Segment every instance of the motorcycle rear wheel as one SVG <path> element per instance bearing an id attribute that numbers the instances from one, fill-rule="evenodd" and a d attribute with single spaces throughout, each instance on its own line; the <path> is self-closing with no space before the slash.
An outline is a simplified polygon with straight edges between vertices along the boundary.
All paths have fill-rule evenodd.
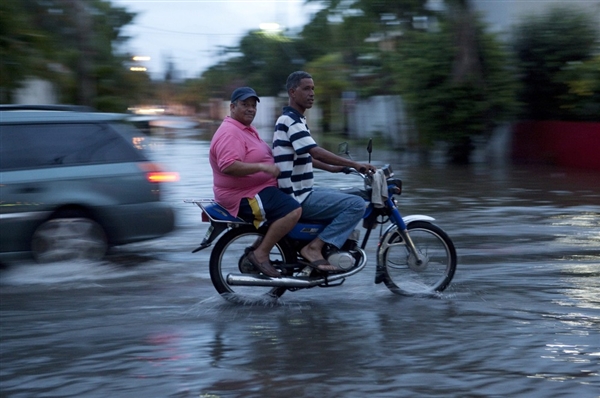
<path id="1" fill-rule="evenodd" d="M 429 222 L 423 221 L 414 221 L 407 226 L 410 237 L 421 255 L 422 263 L 418 263 L 415 258 L 410 252 L 397 229 L 391 230 L 384 239 L 385 252 L 380 257 L 383 261 L 379 268 L 383 268 L 384 274 L 383 282 L 394 293 L 404 295 L 428 294 L 443 291 L 450 283 L 454 275 L 457 264 L 457 257 L 455 248 L 453 243 L 446 233 L 439 227 Z"/>
<path id="2" fill-rule="evenodd" d="M 244 259 L 248 249 L 254 246 L 258 239 L 262 239 L 264 231 L 256 229 L 252 226 L 242 226 L 231 229 L 218 240 L 211 253 L 209 267 L 211 280 L 218 293 L 228 300 L 240 303 L 252 303 L 256 301 L 276 299 L 285 293 L 287 289 L 283 287 L 239 286 L 230 285 L 227 281 L 227 274 L 254 273 L 259 274 L 248 261 Z M 285 263 L 295 263 L 295 256 L 292 250 L 284 243 L 280 241 L 271 249 L 270 259 L 276 266 L 276 262 Z"/>

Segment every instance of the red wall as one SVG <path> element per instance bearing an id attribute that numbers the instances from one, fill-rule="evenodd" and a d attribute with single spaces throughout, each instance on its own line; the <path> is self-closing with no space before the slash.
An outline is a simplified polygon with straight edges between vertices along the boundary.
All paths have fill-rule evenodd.
<path id="1" fill-rule="evenodd" d="M 519 162 L 552 164 L 562 166 L 589 169 L 600 170 L 600 123 L 549 121 L 531 121 L 515 123 L 512 128 L 512 158 Z"/>

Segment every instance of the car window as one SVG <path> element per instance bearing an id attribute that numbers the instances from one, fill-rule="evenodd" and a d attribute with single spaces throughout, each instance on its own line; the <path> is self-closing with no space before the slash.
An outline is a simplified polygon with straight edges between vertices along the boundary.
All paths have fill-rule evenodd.
<path id="1" fill-rule="evenodd" d="M 149 137 L 134 125 L 130 123 L 124 122 L 110 124 L 112 125 L 110 126 L 117 131 L 127 140 L 138 150 L 142 152 L 148 157 L 149 155 L 149 147 L 151 143 Z"/>
<path id="2" fill-rule="evenodd" d="M 0 127 L 0 166 L 0 170 L 21 169 L 73 165 L 128 162 L 145 160 L 143 154 L 106 124 L 96 123 L 80 123 L 76 124 L 42 124 L 20 125 L 4 125 Z"/>

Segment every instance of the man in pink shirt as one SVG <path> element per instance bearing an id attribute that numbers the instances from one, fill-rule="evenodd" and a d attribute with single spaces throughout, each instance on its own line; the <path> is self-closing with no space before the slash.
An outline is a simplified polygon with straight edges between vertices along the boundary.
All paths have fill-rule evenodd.
<path id="1" fill-rule="evenodd" d="M 251 124 L 256 114 L 257 104 L 260 100 L 255 91 L 249 87 L 240 87 L 231 94 L 230 113 L 216 131 L 211 141 L 209 159 L 213 172 L 213 187 L 215 200 L 233 215 L 253 222 L 257 228 L 268 221 L 269 227 L 264 237 L 258 246 L 248 254 L 248 260 L 262 273 L 271 277 L 280 277 L 280 272 L 270 263 L 269 254 L 274 245 L 294 227 L 301 215 L 301 206 L 295 199 L 279 190 L 277 180 L 281 170 L 275 165 L 270 146 L 261 139 L 257 131 Z"/>

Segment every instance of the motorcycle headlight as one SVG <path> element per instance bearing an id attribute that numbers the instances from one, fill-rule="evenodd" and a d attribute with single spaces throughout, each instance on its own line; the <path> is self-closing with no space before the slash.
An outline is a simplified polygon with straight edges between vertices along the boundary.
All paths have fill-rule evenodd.
<path id="1" fill-rule="evenodd" d="M 394 174 L 391 165 L 387 164 L 385 164 L 382 168 L 382 170 L 386 178 L 389 178 L 394 176 Z"/>

